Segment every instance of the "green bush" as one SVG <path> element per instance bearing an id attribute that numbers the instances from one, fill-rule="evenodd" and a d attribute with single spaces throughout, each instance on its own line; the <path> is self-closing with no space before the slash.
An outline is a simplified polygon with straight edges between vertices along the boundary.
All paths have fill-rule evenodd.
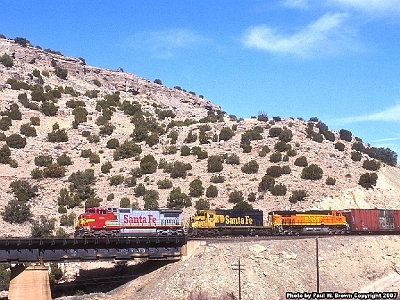
<path id="1" fill-rule="evenodd" d="M 86 109 L 85 108 L 81 106 L 78 106 L 73 109 L 72 113 L 75 117 L 74 118 L 75 124 L 78 124 L 87 122 L 87 117 L 88 113 Z"/>
<path id="2" fill-rule="evenodd" d="M 302 201 L 308 196 L 305 190 L 294 190 L 289 198 L 289 201 L 294 204 L 295 203 L 299 202 L 297 201 Z"/>
<path id="3" fill-rule="evenodd" d="M 192 206 L 191 198 L 186 194 L 182 192 L 180 188 L 178 187 L 173 189 L 172 189 L 169 196 L 167 200 L 167 207 L 170 208 L 177 208 L 179 209 Z"/>
<path id="4" fill-rule="evenodd" d="M 203 195 L 204 193 L 204 187 L 202 186 L 202 182 L 200 179 L 196 179 L 192 181 L 189 186 L 189 195 L 193 197 L 199 197 Z"/>
<path id="5" fill-rule="evenodd" d="M 218 190 L 216 186 L 212 185 L 210 185 L 206 190 L 206 197 L 210 198 L 214 198 L 218 196 Z"/>
<path id="6" fill-rule="evenodd" d="M 212 156 L 208 157 L 207 167 L 207 171 L 210 173 L 214 173 L 221 172 L 223 169 L 223 164 L 222 166 L 223 161 L 222 157 L 217 155 Z"/>
<path id="7" fill-rule="evenodd" d="M 286 141 L 284 141 L 279 140 L 281 141 L 276 142 L 274 148 L 276 151 L 280 152 L 284 152 L 288 151 L 292 149 L 291 145 L 285 142 Z"/>
<path id="8" fill-rule="evenodd" d="M 32 179 L 42 179 L 43 177 L 43 170 L 40 169 L 40 168 L 36 168 L 31 171 L 31 175 Z"/>
<path id="9" fill-rule="evenodd" d="M 367 170 L 373 171 L 377 171 L 381 166 L 381 163 L 379 161 L 372 159 L 373 160 L 366 159 L 365 161 L 364 159 L 363 165 L 362 167 Z"/>
<path id="10" fill-rule="evenodd" d="M 180 155 L 183 156 L 189 156 L 191 154 L 191 150 L 190 147 L 186 146 L 188 145 L 183 145 L 181 148 Z"/>
<path id="11" fill-rule="evenodd" d="M 339 133 L 340 133 L 340 139 L 350 142 L 352 141 L 352 133 L 350 131 L 343 129 L 341 129 Z"/>
<path id="12" fill-rule="evenodd" d="M 89 157 L 89 162 L 93 164 L 97 164 L 100 163 L 100 158 L 99 154 L 95 153 L 91 153 Z"/>
<path id="13" fill-rule="evenodd" d="M 46 116 L 56 116 L 57 112 L 58 112 L 58 108 L 54 103 L 49 101 L 44 101 L 46 102 L 43 102 L 40 109 L 42 113 Z"/>
<path id="14" fill-rule="evenodd" d="M 345 150 L 345 145 L 343 144 L 344 143 L 339 142 L 335 143 L 335 149 L 336 149 L 342 152 L 343 151 Z"/>
<path id="15" fill-rule="evenodd" d="M 144 209 L 148 210 L 152 210 L 160 208 L 159 207 L 158 198 L 159 200 L 159 193 L 155 190 L 146 190 L 146 191 L 143 197 L 144 203 Z"/>
<path id="16" fill-rule="evenodd" d="M 49 164 L 51 165 L 47 165 L 43 170 L 43 176 L 46 178 L 57 178 L 64 177 L 66 172 L 65 167 L 61 166 L 60 166 L 57 164 Z"/>
<path id="17" fill-rule="evenodd" d="M 85 210 L 86 208 L 95 207 L 99 207 L 101 202 L 102 202 L 102 199 L 98 197 L 92 196 L 88 198 L 85 202 Z"/>
<path id="18" fill-rule="evenodd" d="M 255 202 L 256 200 L 256 194 L 254 192 L 250 192 L 247 198 L 248 201 L 251 202 Z"/>
<path id="19" fill-rule="evenodd" d="M 13 192 L 18 201 L 26 202 L 27 201 L 37 196 L 38 188 L 36 185 L 32 186 L 31 185 L 28 181 L 24 180 L 15 180 L 10 183 L 11 192 L 12 191 Z"/>
<path id="20" fill-rule="evenodd" d="M 73 163 L 71 159 L 68 155 L 64 153 L 65 154 L 63 154 L 57 158 L 57 164 L 61 166 L 65 166 L 72 165 Z"/>
<path id="21" fill-rule="evenodd" d="M 282 154 L 279 152 L 275 152 L 271 154 L 270 157 L 269 161 L 273 163 L 276 163 L 281 161 L 282 159 Z"/>
<path id="22" fill-rule="evenodd" d="M 286 195 L 287 189 L 285 185 L 283 184 L 277 184 L 273 186 L 270 191 L 274 196 L 282 196 Z"/>
<path id="23" fill-rule="evenodd" d="M 379 176 L 375 173 L 365 173 L 360 176 L 358 184 L 365 188 L 365 189 L 369 189 L 376 185 L 378 177 Z"/>
<path id="24" fill-rule="evenodd" d="M 1 264 L 0 265 L 0 289 L 1 291 L 8 290 L 10 281 L 11 272 L 9 268 L 9 266 Z"/>
<path id="25" fill-rule="evenodd" d="M 280 136 L 282 132 L 282 128 L 280 127 L 271 127 L 269 130 L 269 137 L 278 137 Z"/>
<path id="26" fill-rule="evenodd" d="M 254 174 L 258 172 L 259 166 L 259 165 L 256 160 L 252 160 L 247 163 L 244 164 L 241 169 L 242 172 L 248 174 Z"/>
<path id="27" fill-rule="evenodd" d="M 73 212 L 69 213 L 71 214 L 63 214 L 60 218 L 60 226 L 74 226 L 74 222 L 76 218 L 76 214 Z"/>
<path id="28" fill-rule="evenodd" d="M 127 140 L 114 151 L 114 160 L 118 160 L 123 159 L 130 158 L 134 157 L 138 155 L 142 152 L 141 146 L 134 143 L 135 142 L 131 140 Z"/>
<path id="29" fill-rule="evenodd" d="M 119 143 L 118 139 L 114 138 L 113 138 L 109 140 L 108 139 L 106 147 L 109 149 L 117 149 L 119 147 Z"/>
<path id="30" fill-rule="evenodd" d="M 307 167 L 308 165 L 307 158 L 305 156 L 301 156 L 295 159 L 297 160 L 294 161 L 294 165 L 301 167 Z"/>
<path id="31" fill-rule="evenodd" d="M 3 65 L 4 66 L 8 68 L 12 67 L 13 65 L 13 61 L 12 57 L 8 55 L 5 53 L 1 56 L 0 57 L 0 61 Z"/>
<path id="32" fill-rule="evenodd" d="M 22 124 L 20 128 L 20 133 L 28 137 L 35 137 L 37 135 L 36 130 L 36 129 L 29 124 Z"/>
<path id="33" fill-rule="evenodd" d="M 260 184 L 259 182 L 258 190 L 259 192 L 270 191 L 275 184 L 275 180 L 272 176 L 268 175 L 264 175 L 262 178 Z"/>
<path id="34" fill-rule="evenodd" d="M 240 191 L 235 190 L 233 191 L 229 194 L 229 200 L 227 200 L 231 203 L 237 203 L 244 200 L 243 193 Z"/>
<path id="35" fill-rule="evenodd" d="M 153 155 L 149 154 L 150 155 L 146 155 L 141 159 L 140 163 L 140 167 L 142 174 L 152 174 L 156 172 L 157 170 L 158 163 L 157 162 Z"/>
<path id="36" fill-rule="evenodd" d="M 40 167 L 44 167 L 49 165 L 52 164 L 53 160 L 53 158 L 49 155 L 40 155 L 36 157 L 35 156 L 34 161 L 35 165 Z"/>
<path id="37" fill-rule="evenodd" d="M 48 219 L 45 215 L 41 215 L 39 221 L 35 220 L 32 223 L 31 232 L 31 236 L 34 237 L 48 237 L 52 236 L 53 231 L 55 228 L 55 219 Z"/>
<path id="38" fill-rule="evenodd" d="M 3 145 L 0 149 L 0 163 L 5 164 L 7 164 L 11 162 L 11 151 L 8 145 Z"/>
<path id="39" fill-rule="evenodd" d="M 131 205 L 130 200 L 128 197 L 123 197 L 122 199 L 121 197 L 120 203 L 120 207 L 123 208 L 130 208 Z"/>
<path id="40" fill-rule="evenodd" d="M 4 211 L 1 213 L 4 221 L 5 221 L 12 224 L 14 223 L 21 224 L 29 220 L 31 220 L 30 219 L 32 215 L 30 211 L 30 206 L 26 203 L 22 201 L 14 200 L 10 200 L 6 206 L 4 207 Z"/>
<path id="41" fill-rule="evenodd" d="M 266 173 L 268 175 L 274 178 L 276 178 L 280 177 L 283 173 L 283 171 L 281 167 L 279 166 L 271 166 L 267 168 Z"/>
<path id="42" fill-rule="evenodd" d="M 124 181 L 124 184 L 128 187 L 134 187 L 136 184 L 137 180 L 135 176 L 128 176 L 130 177 L 126 177 Z"/>
<path id="43" fill-rule="evenodd" d="M 167 178 L 166 178 L 162 180 L 159 180 L 157 181 L 157 185 L 159 189 L 167 189 L 172 188 L 173 184 L 172 181 Z"/>
<path id="44" fill-rule="evenodd" d="M 201 198 L 195 202 L 195 206 L 196 210 L 209 210 L 210 208 L 210 202 L 208 200 Z"/>
<path id="45" fill-rule="evenodd" d="M 56 76 L 60 78 L 65 80 L 66 79 L 67 79 L 68 74 L 68 70 L 64 68 L 58 67 L 60 66 L 55 66 L 55 68 L 54 72 Z"/>
<path id="46" fill-rule="evenodd" d="M 210 177 L 210 182 L 215 183 L 221 183 L 225 182 L 225 177 L 223 175 L 217 174 L 219 175 L 214 175 Z"/>
<path id="47" fill-rule="evenodd" d="M 234 210 L 252 210 L 253 208 L 253 206 L 246 201 L 242 200 L 244 201 L 240 201 L 236 203 L 233 207 Z"/>
<path id="48" fill-rule="evenodd" d="M 101 171 L 103 174 L 107 174 L 110 173 L 111 167 L 112 169 L 112 164 L 108 161 L 101 166 Z"/>
<path id="49" fill-rule="evenodd" d="M 228 164 L 235 165 L 239 165 L 240 163 L 240 159 L 238 155 L 236 154 L 232 154 L 226 158 L 226 163 Z"/>
<path id="50" fill-rule="evenodd" d="M 219 137 L 220 142 L 222 140 L 226 141 L 231 139 L 234 135 L 234 133 L 231 128 L 227 127 L 223 127 L 220 132 Z"/>
<path id="51" fill-rule="evenodd" d="M 191 131 L 190 131 L 184 141 L 186 143 L 192 143 L 196 141 L 198 137 L 197 134 L 196 134 Z"/>
<path id="52" fill-rule="evenodd" d="M 10 127 L 11 125 L 12 127 L 12 122 L 11 118 L 7 116 L 3 116 L 0 120 L 0 130 L 7 131 Z"/>
<path id="53" fill-rule="evenodd" d="M 112 186 L 116 186 L 122 184 L 124 181 L 124 176 L 122 175 L 113 175 L 115 176 L 111 176 L 109 180 L 110 181 L 110 185 Z"/>
<path id="54" fill-rule="evenodd" d="M 10 148 L 14 148 L 19 149 L 24 148 L 26 145 L 26 138 L 18 134 L 12 134 L 6 138 L 6 143 Z"/>
<path id="55" fill-rule="evenodd" d="M 336 179 L 332 177 L 327 177 L 326 182 L 325 180 L 326 185 L 335 185 L 336 183 Z"/>
<path id="56" fill-rule="evenodd" d="M 140 183 L 135 187 L 134 192 L 136 197 L 138 197 L 142 196 L 146 193 L 146 189 L 144 185 L 142 184 L 144 183 Z"/>
<path id="57" fill-rule="evenodd" d="M 60 130 L 58 129 L 56 130 L 51 131 L 53 132 L 48 133 L 48 141 L 51 142 L 67 142 L 68 140 L 68 136 L 64 129 Z"/>
<path id="58" fill-rule="evenodd" d="M 312 164 L 307 167 L 304 167 L 302 171 L 301 178 L 304 179 L 316 180 L 321 179 L 323 174 L 323 170 L 317 165 L 316 164 Z"/>
<path id="59" fill-rule="evenodd" d="M 190 163 L 186 164 L 182 162 L 178 161 L 175 161 L 171 170 L 170 175 L 173 178 L 177 178 L 181 177 L 182 178 L 186 178 L 187 172 L 187 170 L 193 169 Z"/>

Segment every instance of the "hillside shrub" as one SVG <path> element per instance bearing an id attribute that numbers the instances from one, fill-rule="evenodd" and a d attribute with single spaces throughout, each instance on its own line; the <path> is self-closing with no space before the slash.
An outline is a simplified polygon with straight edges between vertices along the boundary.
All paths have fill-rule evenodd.
<path id="1" fill-rule="evenodd" d="M 283 171 L 281 167 L 279 166 L 271 166 L 267 168 L 266 173 L 268 175 L 274 178 L 276 178 L 280 177 L 283 173 Z"/>
<path id="2" fill-rule="evenodd" d="M 218 174 L 216 175 L 212 175 L 210 178 L 210 182 L 215 183 L 221 183 L 225 182 L 225 177 L 222 175 Z"/>
<path id="3" fill-rule="evenodd" d="M 363 161 L 363 165 L 362 167 L 367 170 L 373 171 L 377 171 L 381 166 L 381 163 L 378 161 L 373 159 L 371 160 L 367 159 Z"/>
<path id="4" fill-rule="evenodd" d="M 4 66 L 8 68 L 12 67 L 13 65 L 13 61 L 12 57 L 5 53 L 1 56 L 0 57 L 0 61 L 3 65 Z"/>
<path id="5" fill-rule="evenodd" d="M 361 161 L 362 157 L 362 156 L 361 152 L 357 151 L 352 151 L 351 155 L 351 159 L 354 161 Z"/>
<path id="6" fill-rule="evenodd" d="M 143 183 L 140 183 L 135 187 L 134 192 L 136 197 L 138 197 L 142 196 L 146 193 L 146 189 Z"/>
<path id="7" fill-rule="evenodd" d="M 157 162 L 153 155 L 149 154 L 143 157 L 140 162 L 140 166 L 142 174 L 151 174 L 156 172 L 157 170 L 158 163 Z"/>
<path id="8" fill-rule="evenodd" d="M 111 172 L 110 171 L 112 167 L 112 166 L 111 162 L 108 161 L 106 162 L 104 164 L 103 163 L 101 167 L 101 171 L 103 174 L 107 174 Z"/>
<path id="9" fill-rule="evenodd" d="M 74 222 L 76 219 L 76 214 L 73 212 L 69 213 L 71 214 L 63 214 L 60 218 L 60 226 L 74 226 Z"/>
<path id="10" fill-rule="evenodd" d="M 150 210 L 154 210 L 159 208 L 159 204 L 158 201 L 159 197 L 159 193 L 155 190 L 147 190 L 144 195 L 143 197 L 144 203 L 144 209 Z"/>
<path id="11" fill-rule="evenodd" d="M 210 204 L 209 200 L 201 198 L 195 202 L 195 206 L 196 210 L 209 210 L 210 208 Z"/>
<path id="12" fill-rule="evenodd" d="M 12 126 L 12 122 L 11 118 L 7 116 L 3 116 L 0 120 L 0 130 L 6 131 L 9 130 L 10 126 Z"/>
<path id="13" fill-rule="evenodd" d="M 141 146 L 136 144 L 135 143 L 135 142 L 131 140 L 127 140 L 121 145 L 116 150 L 115 148 L 114 154 L 113 156 L 115 161 L 122 159 L 130 158 L 134 157 L 138 155 L 142 152 Z"/>
<path id="14" fill-rule="evenodd" d="M 48 178 L 60 178 L 65 176 L 65 173 L 66 171 L 64 166 L 61 166 L 57 164 L 48 164 L 43 170 L 43 177 Z"/>
<path id="15" fill-rule="evenodd" d="M 234 133 L 232 129 L 228 127 L 223 127 L 220 132 L 219 137 L 220 142 L 222 140 L 226 141 L 231 139 L 234 135 Z"/>
<path id="16" fill-rule="evenodd" d="M 326 140 L 333 142 L 334 142 L 336 138 L 335 139 L 335 134 L 332 132 L 328 130 L 326 131 L 325 131 L 322 133 Z"/>
<path id="17" fill-rule="evenodd" d="M 95 153 L 91 153 L 89 157 L 89 162 L 93 164 L 97 164 L 100 163 L 100 158 L 99 154 Z"/>
<path id="18" fill-rule="evenodd" d="M 55 228 L 55 219 L 50 219 L 43 215 L 42 216 L 41 214 L 39 222 L 38 220 L 33 220 L 31 230 L 31 236 L 34 237 L 48 237 L 52 236 L 53 231 Z"/>
<path id="19" fill-rule="evenodd" d="M 106 146 L 109 149 L 117 149 L 119 147 L 119 143 L 118 139 L 114 138 L 113 138 L 109 140 L 108 139 Z"/>
<path id="20" fill-rule="evenodd" d="M 32 179 L 42 179 L 43 177 L 43 170 L 42 170 L 39 168 L 35 168 L 31 171 L 31 175 Z"/>
<path id="21" fill-rule="evenodd" d="M 345 150 L 345 145 L 343 143 L 339 142 L 338 142 L 336 143 L 335 144 L 335 149 L 336 149 L 342 152 Z"/>
<path id="22" fill-rule="evenodd" d="M 266 175 L 263 176 L 260 183 L 259 182 L 258 190 L 259 192 L 270 191 L 275 184 L 275 179 L 271 176 L 266 174 Z"/>
<path id="23" fill-rule="evenodd" d="M 226 163 L 228 164 L 235 165 L 239 165 L 240 163 L 240 159 L 238 155 L 234 153 L 230 155 L 226 158 Z"/>
<path id="24" fill-rule="evenodd" d="M 289 201 L 294 204 L 298 202 L 298 201 L 302 201 L 308 196 L 306 191 L 304 190 L 294 190 L 289 198 Z"/>
<path id="25" fill-rule="evenodd" d="M 25 202 L 37 196 L 38 188 L 38 186 L 34 185 L 32 186 L 28 181 L 24 180 L 15 180 L 10 183 L 10 186 L 11 190 L 14 194 L 15 198 L 19 201 Z"/>
<path id="26" fill-rule="evenodd" d="M 273 137 L 279 137 L 282 132 L 282 128 L 280 127 L 271 127 L 269 130 L 269 137 L 275 138 Z"/>
<path id="27" fill-rule="evenodd" d="M 173 187 L 173 184 L 171 180 L 167 178 L 161 180 L 161 179 L 157 181 L 157 185 L 159 189 L 169 189 Z"/>
<path id="28" fill-rule="evenodd" d="M 248 194 L 247 201 L 251 202 L 255 202 L 256 200 L 256 193 L 252 192 L 251 192 Z"/>
<path id="29" fill-rule="evenodd" d="M 206 190 L 206 197 L 210 198 L 214 198 L 218 196 L 218 190 L 216 186 L 212 185 L 210 185 Z"/>
<path id="30" fill-rule="evenodd" d="M 53 132 L 48 133 L 48 137 L 47 138 L 49 142 L 67 142 L 68 140 L 68 136 L 64 129 L 58 129 L 56 130 L 51 131 Z"/>
<path id="31" fill-rule="evenodd" d="M 203 195 L 204 193 L 204 187 L 202 186 L 202 182 L 201 180 L 197 178 L 192 181 L 189 186 L 189 195 L 193 197 L 199 197 Z"/>
<path id="32" fill-rule="evenodd" d="M 241 169 L 242 172 L 248 174 L 254 174 L 258 172 L 259 166 L 259 165 L 256 160 L 252 160 L 247 163 L 244 164 Z"/>
<path id="33" fill-rule="evenodd" d="M 213 173 L 220 172 L 223 170 L 223 164 L 222 166 L 223 160 L 222 156 L 214 155 L 208 157 L 207 166 L 207 170 L 209 173 Z"/>
<path id="34" fill-rule="evenodd" d="M 58 111 L 58 106 L 57 106 L 52 102 L 48 101 L 44 101 L 46 102 L 43 102 L 40 109 L 42 113 L 46 116 L 56 116 L 56 115 Z"/>
<path id="35" fill-rule="evenodd" d="M 21 125 L 20 129 L 20 133 L 28 137 L 35 137 L 37 134 L 36 129 L 28 123 L 26 124 Z"/>
<path id="36" fill-rule="evenodd" d="M 343 140 L 350 142 L 352 141 L 352 133 L 350 131 L 343 129 L 342 128 L 339 132 L 340 136 L 340 139 Z"/>
<path id="37" fill-rule="evenodd" d="M 187 170 L 193 169 L 190 163 L 185 164 L 185 163 L 179 161 L 175 161 L 173 164 L 170 174 L 171 177 L 173 178 L 177 178 L 181 177 L 182 178 L 186 178 L 187 172 Z"/>
<path id="38" fill-rule="evenodd" d="M 235 204 L 239 202 L 244 200 L 243 193 L 244 192 L 240 191 L 235 190 L 233 191 L 229 194 L 229 203 L 235 203 Z"/>
<path id="39" fill-rule="evenodd" d="M 172 208 L 176 208 L 181 209 L 183 208 L 192 206 L 191 198 L 186 194 L 182 192 L 180 188 L 178 187 L 173 189 L 172 189 L 167 200 L 167 207 Z"/>
<path id="40" fill-rule="evenodd" d="M 292 149 L 291 145 L 285 142 L 280 140 L 281 141 L 276 142 L 274 146 L 274 149 L 279 152 L 284 152 L 288 151 Z"/>
<path id="41" fill-rule="evenodd" d="M 326 182 L 325 180 L 326 185 L 335 185 L 336 183 L 336 179 L 332 177 L 327 177 Z"/>
<path id="42" fill-rule="evenodd" d="M 35 165 L 40 167 L 44 167 L 49 165 L 52 164 L 53 160 L 52 156 L 48 155 L 40 155 L 36 157 L 35 156 L 34 161 Z"/>
<path id="43" fill-rule="evenodd" d="M 102 202 L 102 199 L 98 197 L 96 197 L 93 195 L 89 197 L 85 202 L 85 210 L 86 208 L 95 207 L 99 207 L 101 202 Z"/>
<path id="44" fill-rule="evenodd" d="M 134 187 L 136 185 L 137 181 L 136 177 L 134 176 L 129 176 L 125 178 L 124 183 L 127 187 Z"/>
<path id="45" fill-rule="evenodd" d="M 130 200 L 128 197 L 124 197 L 120 199 L 120 207 L 123 208 L 130 208 L 131 205 Z"/>
<path id="46" fill-rule="evenodd" d="M 279 140 L 283 142 L 287 143 L 291 141 L 293 137 L 293 133 L 292 132 L 290 129 L 284 128 L 279 135 Z"/>
<path id="47" fill-rule="evenodd" d="M 253 208 L 253 206 L 246 201 L 243 200 L 238 202 L 233 206 L 234 211 L 235 210 L 252 210 Z"/>
<path id="48" fill-rule="evenodd" d="M 9 223 L 14 224 L 12 223 L 21 224 L 31 219 L 32 215 L 30 209 L 30 204 L 29 206 L 26 202 L 15 200 L 10 200 L 4 208 L 4 211 L 1 213 L 2 215 L 3 220 Z"/>
<path id="49" fill-rule="evenodd" d="M 273 163 L 276 163 L 281 161 L 282 159 L 282 154 L 279 152 L 275 152 L 271 154 L 270 157 L 269 161 Z"/>
<path id="50" fill-rule="evenodd" d="M 196 141 L 198 137 L 199 136 L 195 133 L 192 132 L 194 131 L 190 131 L 184 141 L 186 143 L 192 143 Z"/>
<path id="51" fill-rule="evenodd" d="M 373 186 L 375 186 L 377 182 L 378 176 L 376 173 L 365 173 L 360 176 L 358 184 L 367 189 L 373 188 Z"/>
<path id="52" fill-rule="evenodd" d="M 307 167 L 308 165 L 307 158 L 305 156 L 301 156 L 295 159 L 297 160 L 294 161 L 294 165 L 301 167 Z"/>
<path id="53" fill-rule="evenodd" d="M 287 191 L 287 187 L 283 184 L 277 184 L 273 186 L 270 191 L 272 195 L 277 196 L 282 196 L 286 195 Z"/>
<path id="54" fill-rule="evenodd" d="M 323 174 L 323 170 L 317 165 L 316 164 L 312 164 L 308 166 L 303 168 L 301 176 L 302 179 L 306 179 L 315 180 L 321 179 Z"/>
<path id="55" fill-rule="evenodd" d="M 65 166 L 72 165 L 73 163 L 70 157 L 65 153 L 63 154 L 57 158 L 57 164 L 61 166 Z"/>
<path id="56" fill-rule="evenodd" d="M 6 144 L 11 148 L 21 149 L 25 147 L 26 145 L 26 138 L 18 134 L 12 134 L 6 138 Z"/>
<path id="57" fill-rule="evenodd" d="M 110 184 L 110 186 L 116 186 L 122 184 L 124 181 L 124 176 L 122 175 L 113 175 L 115 176 L 111 176 L 109 180 Z"/>

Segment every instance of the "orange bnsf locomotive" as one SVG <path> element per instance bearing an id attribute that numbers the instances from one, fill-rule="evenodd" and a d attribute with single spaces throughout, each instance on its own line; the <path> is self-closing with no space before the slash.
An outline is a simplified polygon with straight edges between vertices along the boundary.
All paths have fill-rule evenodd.
<path id="1" fill-rule="evenodd" d="M 136 210 L 129 208 L 110 208 L 95 207 L 86 209 L 85 213 L 80 215 L 75 225 L 75 237 L 82 237 L 130 236 L 136 237 L 161 236 L 183 236 L 185 233 L 181 215 L 183 210 L 160 209 L 162 210 Z"/>

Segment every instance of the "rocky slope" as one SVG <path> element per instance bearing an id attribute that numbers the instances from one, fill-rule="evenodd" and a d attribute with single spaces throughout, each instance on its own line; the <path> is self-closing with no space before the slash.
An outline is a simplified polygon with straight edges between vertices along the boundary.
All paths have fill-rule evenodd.
<path id="1" fill-rule="evenodd" d="M 335 141 L 316 142 L 306 136 L 308 123 L 301 119 L 278 119 L 262 122 L 255 119 L 240 119 L 224 114 L 219 107 L 204 99 L 176 88 L 172 89 L 121 71 L 106 70 L 85 65 L 83 60 L 52 53 L 31 46 L 23 47 L 12 40 L 0 39 L 0 52 L 12 57 L 13 65 L 9 68 L 0 63 L 0 109 L 5 115 L 12 105 L 18 105 L 22 120 L 13 120 L 8 130 L 1 131 L 4 139 L 12 134 L 21 133 L 21 125 L 28 123 L 31 117 L 40 117 L 40 125 L 35 126 L 36 136 L 26 138 L 26 146 L 20 149 L 11 147 L 11 157 L 18 165 L 2 164 L 0 178 L 0 203 L 3 208 L 15 196 L 10 191 L 10 183 L 17 179 L 23 179 L 39 187 L 37 196 L 29 201 L 34 218 L 43 215 L 59 219 L 57 199 L 60 195 L 60 189 L 69 187 L 68 177 L 79 170 L 93 169 L 96 180 L 93 187 L 97 197 L 103 199 L 101 206 L 119 206 L 121 197 L 129 197 L 132 202 L 137 201 L 140 207 L 144 206 L 143 196 L 137 197 L 133 188 L 123 184 L 110 186 L 110 176 L 119 175 L 129 178 L 132 170 L 140 168 L 140 159 L 149 154 L 153 155 L 158 163 L 164 160 L 170 163 L 178 161 L 192 164 L 186 177 L 172 178 L 160 168 L 155 172 L 137 178 L 136 186 L 141 183 L 149 190 L 156 190 L 159 194 L 159 207 L 166 207 L 171 189 L 159 189 L 157 183 L 161 179 L 170 179 L 175 187 L 180 187 L 182 192 L 189 194 L 191 181 L 200 178 L 204 190 L 213 184 L 218 190 L 218 197 L 209 199 L 212 208 L 233 206 L 228 197 L 233 190 L 242 192 L 245 201 L 250 193 L 254 193 L 256 200 L 252 205 L 262 210 L 287 209 L 377 207 L 400 208 L 398 195 L 399 187 L 399 168 L 383 164 L 378 173 L 378 181 L 375 188 L 366 190 L 358 184 L 360 175 L 369 172 L 362 167 L 364 161 L 370 158 L 364 153 L 360 161 L 351 160 L 352 146 L 356 141 L 354 136 L 350 142 L 339 139 L 339 133 L 334 131 Z M 120 107 L 112 107 L 113 112 L 109 124 L 115 128 L 111 133 L 100 135 L 101 126 L 98 121 L 105 111 L 99 108 L 99 103 L 116 92 L 120 93 L 118 103 L 139 103 L 143 114 L 165 128 L 159 136 L 159 142 L 150 146 L 144 141 L 136 143 L 142 148 L 142 153 L 134 157 L 115 161 L 113 157 L 115 150 L 107 148 L 107 142 L 111 139 L 118 139 L 119 143 L 130 140 L 135 128 L 129 115 Z M 18 98 L 20 94 L 27 94 L 28 102 L 35 103 L 40 107 L 43 103 L 32 101 L 32 90 L 16 89 L 7 83 L 10 79 L 29 84 L 31 88 L 40 83 L 47 91 L 62 88 L 61 97 L 52 100 L 58 108 L 56 115 L 47 117 L 40 111 L 25 107 Z M 57 178 L 32 179 L 31 171 L 36 168 L 35 158 L 41 155 L 50 155 L 54 161 L 63 154 L 68 155 L 74 163 L 66 167 L 65 177 Z M 192 148 L 196 146 L 207 152 L 208 156 L 237 154 L 239 158 L 239 164 L 223 163 L 223 170 L 217 173 L 207 172 L 207 158 L 198 159 L 195 155 L 181 156 L 180 149 L 186 145 Z M 259 191 L 259 185 L 268 168 L 275 165 L 290 167 L 290 172 L 275 179 L 275 184 L 284 183 L 288 190 L 284 196 L 273 196 L 269 191 Z M 269 160 L 279 139 L 271 136 L 269 130 L 273 127 L 290 130 L 293 135 L 289 143 L 294 151 L 294 156 L 286 156 L 287 160 L 274 163 Z M 301 178 L 302 168 L 293 163 L 299 156 L 305 156 L 309 165 L 314 163 L 323 169 L 323 177 L 319 180 L 306 180 Z M 29 223 L 15 225 L 0 220 L 4 236 L 30 235 Z M 82 101 L 88 114 L 87 119 L 74 129 L 74 109 L 67 104 L 72 101 Z M 257 128 L 262 139 L 250 141 L 251 151 L 245 154 L 241 146 L 242 135 Z M 55 123 L 68 134 L 68 142 L 48 142 L 48 135 Z M 205 125 L 209 126 L 205 133 L 209 141 L 203 144 L 197 139 L 193 142 L 184 142 L 189 133 L 200 135 L 200 129 Z M 308 196 L 294 205 L 288 201 L 292 191 L 305 190 Z M 234 128 L 234 135 L 231 139 L 217 141 L 223 127 Z M 100 163 L 91 163 L 88 158 L 82 158 L 82 150 L 89 150 L 99 155 Z M 251 161 L 256 161 L 259 167 L 257 172 L 248 174 L 242 171 L 242 166 Z M 200 197 L 192 197 L 192 206 L 185 209 L 185 218 L 195 211 L 194 204 Z M 56 75 L 55 67 L 67 70 L 68 75 L 65 80 Z M 210 178 L 216 174 L 226 177 L 223 183 L 211 183 Z M 157 111 L 172 111 L 174 115 L 163 119 L 157 117 Z M 101 168 L 106 161 L 113 163 L 110 173 L 102 173 Z M 84 136 L 85 130 L 99 139 L 94 141 Z M 177 140 L 174 145 L 169 134 L 174 130 L 177 134 Z M 335 142 L 343 143 L 345 147 L 342 152 L 335 148 Z M 336 180 L 335 185 L 327 185 L 325 181 L 329 176 Z M 263 156 L 259 155 L 265 145 L 272 151 Z M 97 97 L 87 97 L 87 91 L 98 91 Z M 82 211 L 81 207 L 67 209 L 78 214 Z M 178 121 L 191 120 L 186 127 Z M 210 112 L 214 119 L 199 120 L 208 116 Z M 0 141 L 0 147 L 5 145 L 6 141 Z M 168 151 L 176 146 L 176 152 Z M 31 74 L 45 74 L 38 77 Z M 64 93 L 68 89 L 74 93 Z M 114 198 L 108 196 L 114 193 Z"/>

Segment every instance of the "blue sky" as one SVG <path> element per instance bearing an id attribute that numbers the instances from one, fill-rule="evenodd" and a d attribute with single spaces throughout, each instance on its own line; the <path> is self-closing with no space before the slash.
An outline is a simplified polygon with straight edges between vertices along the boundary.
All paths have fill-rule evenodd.
<path id="1" fill-rule="evenodd" d="M 222 0 L 153 0 L 83 1 L 3 0 L 0 12 L 0 32 L 9 38 L 25 37 L 34 45 L 59 51 L 65 55 L 84 58 L 88 65 L 111 69 L 123 68 L 127 72 L 152 80 L 157 78 L 170 87 L 179 86 L 200 95 L 220 106 L 228 113 L 241 117 L 257 116 L 259 111 L 265 111 L 270 116 L 311 118 L 316 116 L 334 130 L 346 129 L 373 146 L 388 147 L 400 155 L 400 5 L 398 0 L 267 0 L 228 1 Z"/>

